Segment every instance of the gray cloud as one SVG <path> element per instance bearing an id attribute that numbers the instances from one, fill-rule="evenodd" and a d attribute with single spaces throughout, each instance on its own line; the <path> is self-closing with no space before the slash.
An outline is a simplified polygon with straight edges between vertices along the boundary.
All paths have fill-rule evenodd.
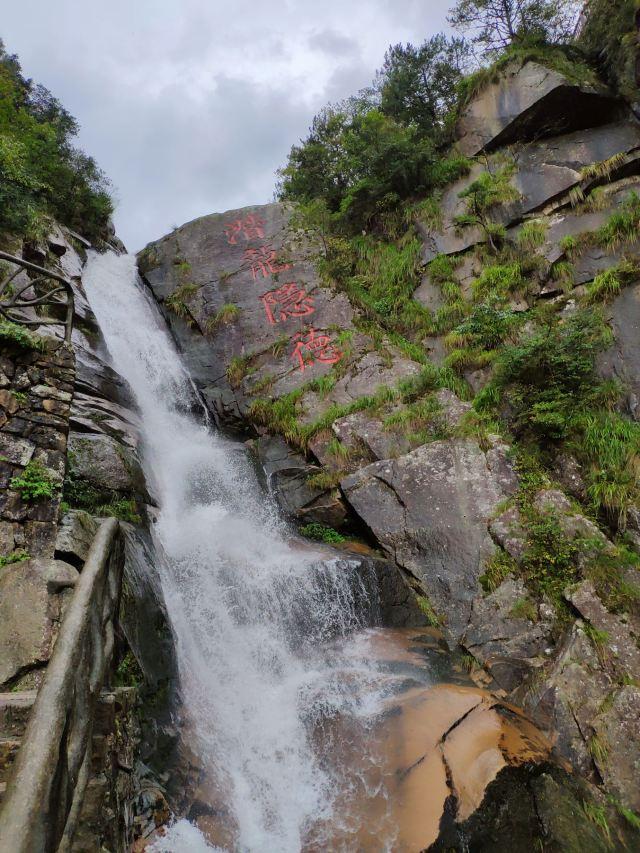
<path id="1" fill-rule="evenodd" d="M 423 0 L 339 0 L 292 0 L 288 2 L 244 0 L 183 0 L 178 4 L 163 0 L 112 0 L 109 4 L 88 0 L 79 8 L 76 0 L 60 0 L 55 4 L 43 4 L 38 0 L 27 0 L 3 10 L 2 33 L 8 50 L 18 53 L 25 73 L 50 88 L 81 123 L 80 145 L 95 157 L 112 180 L 117 201 L 115 220 L 118 231 L 132 251 L 167 232 L 172 226 L 208 213 L 272 199 L 277 168 L 284 164 L 290 146 L 304 136 L 314 114 L 327 102 L 339 100 L 369 84 L 390 42 L 418 41 L 443 28 L 448 1 L 436 0 L 427 12 Z"/>
<path id="2" fill-rule="evenodd" d="M 309 39 L 309 46 L 314 49 L 321 51 L 331 57 L 353 57 L 359 55 L 359 46 L 356 40 L 333 30 L 326 29 L 321 31 L 313 33 Z"/>

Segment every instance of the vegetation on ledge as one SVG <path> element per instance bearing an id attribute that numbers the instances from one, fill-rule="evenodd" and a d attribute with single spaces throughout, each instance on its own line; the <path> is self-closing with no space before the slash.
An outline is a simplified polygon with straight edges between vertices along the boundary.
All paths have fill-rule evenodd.
<path id="1" fill-rule="evenodd" d="M 47 89 L 24 77 L 17 56 L 8 54 L 0 40 L 0 229 L 33 240 L 41 239 L 49 232 L 52 218 L 96 241 L 107 237 L 107 224 L 113 209 L 107 180 L 93 159 L 74 147 L 72 142 L 79 130 L 77 122 Z"/>

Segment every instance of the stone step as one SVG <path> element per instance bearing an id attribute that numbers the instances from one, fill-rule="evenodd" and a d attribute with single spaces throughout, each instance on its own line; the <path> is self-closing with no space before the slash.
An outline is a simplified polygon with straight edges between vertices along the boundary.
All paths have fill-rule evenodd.
<path id="1" fill-rule="evenodd" d="M 30 712 L 36 697 L 36 690 L 31 691 L 0 693 L 0 738 L 20 738 L 23 734 L 29 718 Z"/>
<path id="2" fill-rule="evenodd" d="M 22 740 L 18 738 L 10 738 L 0 737 L 0 781 L 5 782 L 7 781 L 19 749 Z"/>

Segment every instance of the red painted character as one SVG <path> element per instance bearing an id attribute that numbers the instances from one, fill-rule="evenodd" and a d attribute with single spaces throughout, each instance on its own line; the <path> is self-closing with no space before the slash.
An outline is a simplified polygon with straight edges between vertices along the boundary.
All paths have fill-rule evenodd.
<path id="1" fill-rule="evenodd" d="M 269 246 L 265 245 L 258 248 L 249 248 L 245 250 L 244 256 L 244 260 L 251 262 L 251 268 L 254 282 L 259 275 L 265 278 L 269 276 L 286 270 L 291 268 L 292 264 L 278 264 L 275 250 Z"/>
<path id="2" fill-rule="evenodd" d="M 342 353 L 334 347 L 329 336 L 323 333 L 318 333 L 312 328 L 304 332 L 300 332 L 293 339 L 296 344 L 291 358 L 298 360 L 300 371 L 304 372 L 306 364 L 312 364 L 316 361 L 328 364 L 336 364 L 342 357 Z"/>
<path id="3" fill-rule="evenodd" d="M 254 239 L 264 239 L 264 220 L 254 214 L 248 214 L 242 219 L 238 219 L 225 225 L 225 234 L 230 245 L 237 245 L 238 237 L 243 237 L 247 242 Z"/>
<path id="4" fill-rule="evenodd" d="M 315 310 L 313 302 L 313 296 L 308 295 L 303 287 L 294 282 L 289 282 L 274 290 L 267 292 L 261 297 L 269 323 L 273 325 L 280 321 L 283 322 L 290 318 L 307 316 L 313 314 Z"/>

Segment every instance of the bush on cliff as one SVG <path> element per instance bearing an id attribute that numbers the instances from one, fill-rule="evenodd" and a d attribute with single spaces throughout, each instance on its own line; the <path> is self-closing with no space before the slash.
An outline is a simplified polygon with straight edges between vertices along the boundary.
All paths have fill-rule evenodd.
<path id="1" fill-rule="evenodd" d="M 578 40 L 580 46 L 598 66 L 605 77 L 620 93 L 631 100 L 637 100 L 636 62 L 637 48 L 637 29 L 636 20 L 639 10 L 637 0 L 591 0 L 584 26 Z"/>
<path id="2" fill-rule="evenodd" d="M 552 316 L 522 342 L 505 348 L 496 362 L 494 378 L 491 386 L 477 398 L 476 404 L 481 410 L 486 402 L 498 399 L 507 412 L 509 421 L 517 436 L 528 437 L 542 444 L 567 437 L 579 409 L 583 410 L 599 402 L 603 387 L 595 372 L 595 358 L 611 340 L 609 329 L 596 312 L 582 311 L 560 323 Z"/>
<path id="3" fill-rule="evenodd" d="M 113 209 L 106 178 L 92 159 L 74 147 L 72 141 L 79 129 L 76 121 L 48 90 L 23 76 L 17 57 L 8 54 L 0 39 L 0 231 L 6 231 L 33 239 L 41 238 L 48 227 L 49 216 L 95 240 L 106 235 L 106 226 Z"/>

